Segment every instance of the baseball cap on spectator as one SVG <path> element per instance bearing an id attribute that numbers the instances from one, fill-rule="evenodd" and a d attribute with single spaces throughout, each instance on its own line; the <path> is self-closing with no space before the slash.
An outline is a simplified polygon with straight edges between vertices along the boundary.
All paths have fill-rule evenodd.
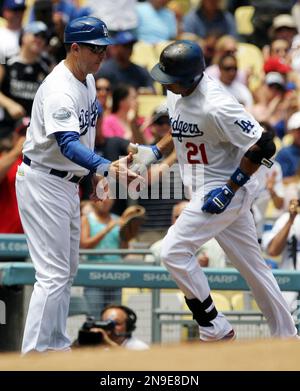
<path id="1" fill-rule="evenodd" d="M 152 115 L 151 122 L 151 123 L 155 123 L 159 121 L 161 118 L 166 117 L 169 121 L 169 116 L 167 106 L 166 104 L 162 104 L 155 108 L 155 109 Z"/>
<path id="2" fill-rule="evenodd" d="M 280 58 L 276 56 L 273 56 L 268 58 L 264 65 L 264 69 L 265 73 L 273 72 L 277 72 L 282 74 L 286 74 L 292 70 L 292 68 L 287 64 L 283 62 Z"/>
<path id="3" fill-rule="evenodd" d="M 295 29 L 297 28 L 293 18 L 291 15 L 287 14 L 280 14 L 273 19 L 272 28 L 273 31 L 284 27 L 286 28 Z"/>
<path id="4" fill-rule="evenodd" d="M 3 9 L 16 10 L 25 10 L 26 8 L 25 0 L 4 0 L 3 7 Z"/>
<path id="5" fill-rule="evenodd" d="M 114 36 L 113 41 L 114 39 L 114 44 L 118 45 L 122 45 L 133 44 L 137 42 L 137 39 L 135 35 L 134 35 L 129 31 L 120 31 Z"/>
<path id="6" fill-rule="evenodd" d="M 287 123 L 287 130 L 290 131 L 294 130 L 295 129 L 300 129 L 300 111 L 294 113 L 289 119 Z"/>
<path id="7" fill-rule="evenodd" d="M 281 89 L 285 89 L 285 83 L 286 85 L 284 78 L 280 73 L 276 72 L 269 72 L 265 77 L 265 83 L 268 85 L 277 85 L 281 87 L 283 88 Z"/>
<path id="8" fill-rule="evenodd" d="M 48 29 L 45 23 L 41 21 L 33 21 L 25 26 L 23 30 L 24 33 L 31 33 L 35 35 L 43 33 L 46 34 Z"/>

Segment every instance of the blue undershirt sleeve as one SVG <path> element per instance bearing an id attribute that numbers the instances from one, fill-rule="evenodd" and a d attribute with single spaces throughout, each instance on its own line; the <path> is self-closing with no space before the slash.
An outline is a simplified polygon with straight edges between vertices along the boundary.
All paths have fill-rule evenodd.
<path id="1" fill-rule="evenodd" d="M 75 132 L 56 132 L 54 134 L 57 142 L 60 148 L 62 154 L 67 158 L 73 162 L 89 170 L 93 173 L 97 172 L 98 173 L 105 176 L 108 174 L 109 166 L 112 162 L 101 157 L 92 151 L 80 142 L 80 137 L 79 133 Z"/>

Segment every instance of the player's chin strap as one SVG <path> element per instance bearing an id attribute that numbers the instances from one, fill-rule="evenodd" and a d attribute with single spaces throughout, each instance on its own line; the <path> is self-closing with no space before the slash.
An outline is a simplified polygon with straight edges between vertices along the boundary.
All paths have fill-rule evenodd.
<path id="1" fill-rule="evenodd" d="M 193 319 L 195 319 L 200 326 L 207 327 L 213 326 L 214 325 L 210 322 L 213 320 L 217 317 L 218 313 L 218 312 L 215 307 L 211 297 L 210 295 L 202 302 L 196 298 L 190 299 L 185 298 L 186 303 L 190 310 L 192 311 L 193 315 Z"/>

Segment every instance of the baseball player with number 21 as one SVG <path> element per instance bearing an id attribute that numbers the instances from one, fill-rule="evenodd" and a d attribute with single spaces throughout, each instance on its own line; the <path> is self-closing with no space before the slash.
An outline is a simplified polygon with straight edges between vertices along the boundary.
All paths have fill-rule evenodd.
<path id="1" fill-rule="evenodd" d="M 94 78 L 92 74 L 96 73 L 104 57 L 107 45 L 111 44 L 106 25 L 99 19 L 92 17 L 83 17 L 71 21 L 66 27 L 64 37 L 67 52 L 66 59 L 57 65 L 38 89 L 33 105 L 31 119 L 23 149 L 23 162 L 18 169 L 16 180 L 16 192 L 21 219 L 27 239 L 30 255 L 36 271 L 36 281 L 30 303 L 23 337 L 22 352 L 56 350 L 69 350 L 71 341 L 66 333 L 66 322 L 68 314 L 71 286 L 78 267 L 80 232 L 80 207 L 78 191 L 80 180 L 90 172 L 94 173 L 94 191 L 92 195 L 95 200 L 97 181 L 107 176 L 127 182 L 137 178 L 143 182 L 143 178 L 128 169 L 127 164 L 132 161 L 132 154 L 113 163 L 99 156 L 94 153 L 95 127 L 98 113 Z"/>
<path id="2" fill-rule="evenodd" d="M 275 152 L 275 145 L 269 136 L 246 110 L 214 80 L 206 75 L 203 53 L 199 45 L 190 41 L 177 41 L 167 46 L 161 53 L 159 62 L 151 71 L 152 77 L 167 88 L 167 102 L 171 126 L 171 133 L 165 136 L 157 145 L 149 147 L 131 144 L 132 150 L 135 154 L 131 169 L 137 172 L 161 158 L 167 151 L 175 146 L 183 182 L 188 186 L 192 186 L 200 179 L 195 176 L 203 174 L 202 195 L 196 187 L 189 203 L 175 223 L 169 230 L 162 244 L 161 258 L 185 296 L 186 302 L 199 326 L 200 341 L 230 340 L 235 338 L 235 331 L 223 314 L 217 311 L 212 300 L 207 279 L 195 257 L 196 250 L 214 236 L 232 263 L 240 272 L 247 282 L 258 304 L 268 323 L 272 337 L 295 337 L 297 332 L 293 320 L 273 274 L 263 259 L 259 247 L 253 217 L 250 210 L 251 203 L 255 195 L 257 183 L 254 173 L 258 170 L 261 164 L 272 166 L 270 159 Z"/>

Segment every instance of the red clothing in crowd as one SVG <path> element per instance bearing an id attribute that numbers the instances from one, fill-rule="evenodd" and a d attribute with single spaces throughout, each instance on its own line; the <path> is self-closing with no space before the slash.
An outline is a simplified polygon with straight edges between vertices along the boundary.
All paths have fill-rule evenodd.
<path id="1" fill-rule="evenodd" d="M 16 195 L 15 190 L 15 179 L 18 165 L 20 165 L 22 161 L 20 156 L 10 168 L 5 177 L 0 184 L 0 233 L 23 233 L 23 229 L 21 223 L 18 210 Z"/>

